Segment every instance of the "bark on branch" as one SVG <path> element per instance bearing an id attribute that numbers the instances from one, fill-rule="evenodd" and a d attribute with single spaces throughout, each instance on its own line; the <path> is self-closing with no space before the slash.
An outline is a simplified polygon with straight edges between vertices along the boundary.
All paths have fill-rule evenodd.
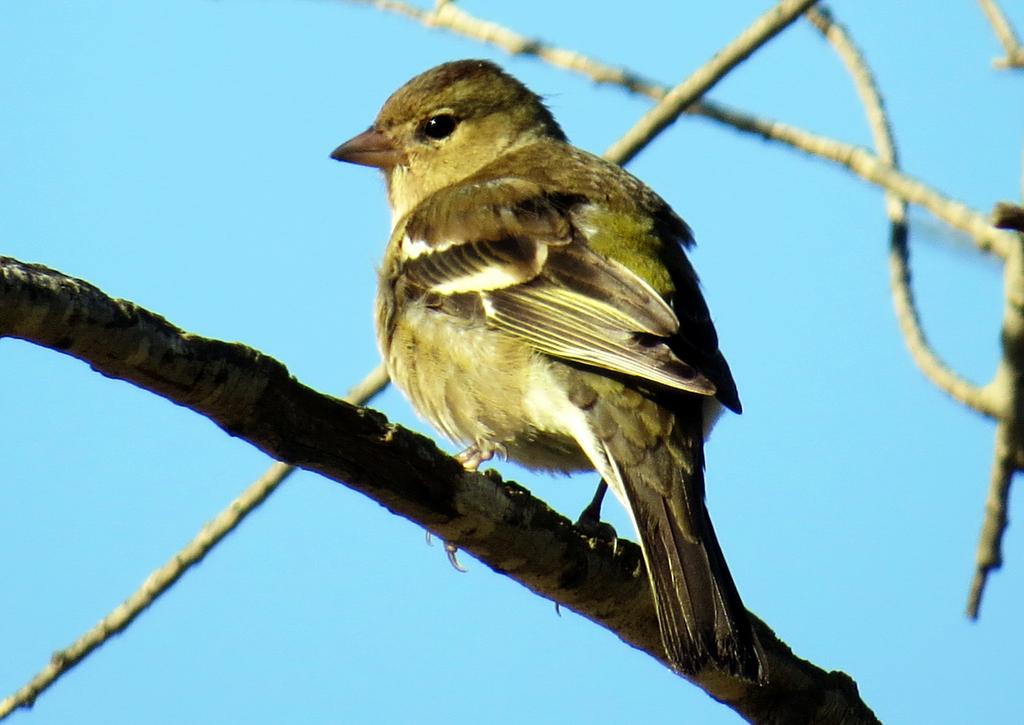
<path id="1" fill-rule="evenodd" d="M 109 297 L 93 285 L 43 267 L 0 256 L 0 336 L 20 338 L 76 357 L 106 376 L 125 380 L 207 417 L 231 435 L 239 437 L 277 459 L 314 471 L 366 494 L 396 514 L 408 518 L 467 551 L 501 574 L 609 629 L 627 643 L 665 661 L 639 548 L 628 541 L 613 546 L 580 534 L 570 522 L 521 487 L 492 474 L 469 473 L 425 438 L 389 423 L 383 415 L 314 391 L 293 378 L 284 365 L 244 345 L 209 339 L 181 331 L 163 318 L 130 302 Z M 764 623 L 754 620 L 768 656 L 769 682 L 760 687 L 714 672 L 704 672 L 692 681 L 748 719 L 760 723 L 872 723 L 878 720 L 860 699 L 854 681 L 842 672 L 829 672 L 797 657 Z"/>

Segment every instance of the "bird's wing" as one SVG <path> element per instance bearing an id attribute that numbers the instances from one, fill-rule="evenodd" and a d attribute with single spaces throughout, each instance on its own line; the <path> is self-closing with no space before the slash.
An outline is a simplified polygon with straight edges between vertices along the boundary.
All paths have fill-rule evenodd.
<path id="1" fill-rule="evenodd" d="M 439 296 L 478 295 L 488 325 L 529 344 L 544 354 L 700 394 L 715 395 L 715 385 L 692 365 L 678 357 L 667 344 L 679 331 L 679 319 L 661 295 L 649 284 L 625 266 L 592 250 L 568 210 L 581 200 L 555 197 L 525 181 L 481 183 L 437 195 L 410 216 L 393 243 L 401 244 L 402 276 L 415 287 Z"/>

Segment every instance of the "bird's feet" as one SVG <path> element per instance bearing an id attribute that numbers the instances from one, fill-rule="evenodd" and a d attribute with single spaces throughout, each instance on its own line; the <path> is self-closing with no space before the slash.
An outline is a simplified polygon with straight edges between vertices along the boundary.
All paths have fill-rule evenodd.
<path id="1" fill-rule="evenodd" d="M 462 565 L 458 559 L 458 553 L 459 549 L 456 545 L 446 541 L 445 544 L 445 549 L 448 560 L 452 567 L 461 573 L 466 573 L 467 569 Z"/>
<path id="2" fill-rule="evenodd" d="M 461 573 L 465 573 L 468 571 L 461 563 L 458 559 L 458 546 L 447 541 L 443 541 L 448 560 L 452 567 Z M 433 536 L 428 529 L 425 534 L 427 544 L 432 545 Z"/>
<path id="3" fill-rule="evenodd" d="M 576 528 L 589 537 L 610 542 L 615 547 L 618 539 L 616 530 L 611 524 L 601 521 L 601 508 L 604 496 L 607 491 L 607 484 L 602 480 L 599 484 L 592 500 L 581 513 L 575 524 Z"/>
<path id="4" fill-rule="evenodd" d="M 468 471 L 476 471 L 481 464 L 493 458 L 496 452 L 504 456 L 505 452 L 501 444 L 484 441 L 478 441 L 455 456 L 456 460 Z M 458 559 L 458 546 L 450 542 L 444 541 L 445 551 L 449 562 L 457 571 L 465 573 L 467 570 Z M 432 542 L 432 534 L 428 530 L 425 537 L 429 546 Z"/>
<path id="5" fill-rule="evenodd" d="M 496 453 L 504 455 L 505 451 L 501 444 L 484 441 L 478 441 L 455 456 L 456 460 L 468 471 L 476 471 L 481 464 L 492 459 Z"/>

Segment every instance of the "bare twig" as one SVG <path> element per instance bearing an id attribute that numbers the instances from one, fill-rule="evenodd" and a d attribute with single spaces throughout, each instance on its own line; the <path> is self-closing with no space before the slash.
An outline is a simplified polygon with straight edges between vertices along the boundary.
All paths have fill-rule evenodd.
<path id="1" fill-rule="evenodd" d="M 897 319 L 906 344 L 914 361 L 923 374 L 935 385 L 955 400 L 977 412 L 993 419 L 997 414 L 997 408 L 992 389 L 988 386 L 980 387 L 959 375 L 938 357 L 925 336 L 911 290 L 911 275 L 909 263 L 909 230 L 906 221 L 893 219 L 890 234 L 890 280 Z"/>
<path id="2" fill-rule="evenodd" d="M 425 10 L 398 0 L 350 0 L 359 4 L 369 5 L 381 10 L 394 13 L 419 22 L 428 27 L 444 29 L 465 37 L 496 46 L 513 55 L 527 55 L 539 58 L 551 65 L 585 75 L 597 83 L 616 85 L 659 101 L 667 92 L 666 88 L 629 71 L 600 63 L 574 51 L 556 47 L 516 33 L 495 23 L 479 19 L 467 13 L 452 2 L 431 10 Z"/>
<path id="3" fill-rule="evenodd" d="M 1005 256 L 1013 241 L 1009 235 L 993 227 L 985 216 L 961 203 L 947 197 L 925 184 L 892 168 L 867 151 L 793 126 L 757 117 L 746 112 L 705 100 L 690 105 L 686 112 L 706 118 L 839 164 L 860 177 L 928 210 L 941 220 L 969 235 L 979 250 Z M 353 0 L 416 20 L 430 27 L 442 28 L 479 41 L 493 44 L 511 53 L 531 55 L 558 67 L 580 73 L 598 82 L 618 85 L 628 90 L 659 100 L 668 93 L 667 88 L 628 71 L 600 63 L 575 52 L 555 47 L 511 32 L 500 26 L 471 16 L 450 3 L 438 12 L 423 11 L 399 0 Z"/>
<path id="4" fill-rule="evenodd" d="M 906 217 L 907 203 L 889 190 L 885 192 L 886 211 L 891 223 L 890 238 L 890 282 L 897 319 L 905 341 L 914 361 L 925 376 L 957 401 L 983 414 L 994 416 L 994 407 L 986 391 L 963 378 L 941 360 L 926 338 L 912 291 L 909 258 L 909 230 Z M 847 68 L 864 108 L 879 159 L 895 171 L 899 165 L 897 151 L 884 103 L 868 63 L 843 26 L 836 22 L 830 11 L 824 8 L 808 10 L 807 18 L 822 33 Z"/>
<path id="5" fill-rule="evenodd" d="M 976 567 L 968 598 L 967 613 L 969 617 L 977 619 L 988 575 L 1002 564 L 1002 541 L 1008 523 L 1007 506 L 1013 475 L 1024 464 L 1024 232 L 1018 232 L 1016 245 L 1006 260 L 1004 271 L 1004 311 L 1001 336 L 1002 356 L 991 386 L 994 398 L 1000 402 L 999 419 L 996 430 L 992 470 L 984 517 L 976 554 Z M 1024 229 L 1024 209 L 1010 205 L 997 205 L 993 215 L 999 225 L 1013 229 Z"/>
<path id="6" fill-rule="evenodd" d="M 676 120 L 686 107 L 703 95 L 731 70 L 793 22 L 817 0 L 783 0 L 757 19 L 699 69 L 670 91 L 623 136 L 605 151 L 605 157 L 620 164 L 626 164 L 661 131 Z"/>
<path id="7" fill-rule="evenodd" d="M 762 119 L 718 105 L 711 108 L 709 104 L 702 114 L 728 124 L 739 130 L 757 135 L 768 140 L 780 142 L 818 158 L 833 162 L 907 201 L 921 206 L 949 225 L 968 234 L 978 250 L 1005 258 L 1013 243 L 1012 236 L 994 227 L 984 216 L 962 203 L 945 196 L 919 180 L 892 168 L 878 157 L 862 148 L 828 138 L 782 123 Z"/>
<path id="8" fill-rule="evenodd" d="M 91 285 L 46 268 L 0 257 L 0 335 L 21 338 L 84 360 L 106 376 L 126 380 L 200 413 L 273 457 L 319 473 L 374 498 L 395 513 L 412 520 L 536 592 L 612 630 L 625 641 L 664 662 L 665 656 L 639 546 L 620 540 L 617 545 L 588 538 L 526 490 L 493 474 L 470 473 L 427 439 L 388 423 L 382 415 L 315 392 L 292 378 L 283 365 L 247 347 L 185 333 L 154 314 L 128 302 L 112 299 Z M 703 689 L 753 722 L 874 723 L 878 721 L 859 697 L 855 683 L 843 673 L 825 671 L 795 656 L 762 621 L 752 618 L 767 658 L 768 682 L 758 685 L 715 671 L 703 671 L 691 679 Z"/>
<path id="9" fill-rule="evenodd" d="M 830 44 L 843 63 L 851 77 L 856 91 L 862 102 L 877 153 L 880 159 L 894 168 L 898 168 L 898 157 L 891 127 L 877 83 L 864 55 L 853 41 L 846 27 L 836 21 L 830 8 L 819 6 L 808 11 L 805 16 Z M 894 216 L 899 216 L 900 200 L 887 193 L 886 198 L 887 207 L 891 209 Z"/>
<path id="10" fill-rule="evenodd" d="M 976 619 L 988 573 L 1001 565 L 1001 541 L 1007 525 L 1007 501 L 1010 485 L 1020 451 L 1022 427 L 1021 372 L 1024 368 L 1024 321 L 1021 316 L 1024 302 L 1024 277 L 1021 273 L 1019 245 L 1009 247 L 1006 256 L 1006 308 L 1003 326 L 1003 358 L 994 382 L 984 388 L 979 388 L 960 377 L 940 360 L 926 340 L 911 292 L 906 204 L 887 191 L 886 206 L 891 222 L 890 268 L 894 302 L 902 332 L 915 361 L 926 376 L 955 399 L 979 412 L 998 419 L 993 467 L 984 523 L 978 545 L 976 571 L 969 594 L 968 615 Z M 880 94 L 867 64 L 842 27 L 825 11 L 808 12 L 808 17 L 835 48 L 850 72 L 866 110 L 880 159 L 895 169 L 898 165 L 895 146 Z M 1013 228 L 1013 206 L 1003 205 L 993 213 L 994 227 Z"/>
<path id="11" fill-rule="evenodd" d="M 47 665 L 24 686 L 0 702 L 0 720 L 17 709 L 31 707 L 37 697 L 63 675 L 116 634 L 124 630 L 146 609 L 192 567 L 197 564 L 271 494 L 295 470 L 294 466 L 276 462 L 212 520 L 204 526 L 190 542 L 160 567 L 152 572 L 139 589 L 68 647 L 54 653 Z M 351 390 L 344 400 L 356 405 L 365 404 L 387 385 L 388 378 L 383 366 L 379 366 Z"/>
<path id="12" fill-rule="evenodd" d="M 994 460 L 984 508 L 984 517 L 977 546 L 975 570 L 969 590 L 966 613 L 969 618 L 975 620 L 979 617 L 982 598 L 991 572 L 1000 568 L 1002 564 L 1002 540 L 1008 524 L 1007 506 L 1012 479 L 1016 468 L 1015 454 L 1019 449 L 1019 438 L 1014 438 L 1011 425 L 1001 422 L 997 426 L 995 440 Z"/>
<path id="13" fill-rule="evenodd" d="M 1024 68 L 1024 51 L 1012 25 L 995 0 L 978 0 L 983 12 L 990 23 L 997 38 L 1004 49 L 1005 57 L 993 60 L 993 65 L 997 68 Z"/>

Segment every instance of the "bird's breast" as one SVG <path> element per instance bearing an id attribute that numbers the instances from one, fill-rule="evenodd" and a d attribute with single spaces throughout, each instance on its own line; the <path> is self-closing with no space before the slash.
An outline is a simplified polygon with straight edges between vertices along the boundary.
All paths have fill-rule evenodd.
<path id="1" fill-rule="evenodd" d="M 393 382 L 410 401 L 417 412 L 448 438 L 463 445 L 486 442 L 505 450 L 509 458 L 532 468 L 567 472 L 591 467 L 572 434 L 582 414 L 569 400 L 559 376 L 560 364 L 535 351 L 528 344 L 488 327 L 484 319 L 471 313 L 472 300 L 436 300 L 404 294 L 400 286 L 382 281 L 378 296 L 377 332 L 380 348 Z"/>

